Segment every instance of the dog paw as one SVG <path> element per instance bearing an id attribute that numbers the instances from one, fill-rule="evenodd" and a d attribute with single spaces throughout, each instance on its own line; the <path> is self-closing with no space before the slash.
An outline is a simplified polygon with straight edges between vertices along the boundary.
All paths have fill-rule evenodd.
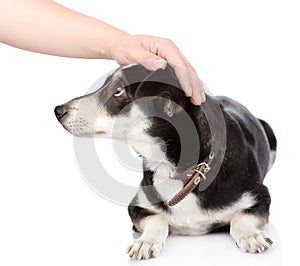
<path id="1" fill-rule="evenodd" d="M 236 243 L 237 245 L 242 251 L 250 253 L 261 253 L 266 250 L 270 248 L 273 243 L 273 242 L 270 238 L 265 232 L 261 231 L 256 231 L 258 232 L 246 233 L 242 234 L 241 236 Z"/>
<path id="2" fill-rule="evenodd" d="M 135 260 L 139 260 L 148 259 L 155 257 L 157 257 L 160 253 L 164 245 L 163 243 L 152 240 L 142 240 L 136 239 L 132 245 L 128 247 L 127 252 L 130 257 Z"/>

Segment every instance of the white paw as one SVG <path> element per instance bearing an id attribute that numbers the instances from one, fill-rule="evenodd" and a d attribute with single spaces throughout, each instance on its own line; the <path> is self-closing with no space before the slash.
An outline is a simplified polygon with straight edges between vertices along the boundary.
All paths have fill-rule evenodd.
<path id="1" fill-rule="evenodd" d="M 246 233 L 242 234 L 238 240 L 236 242 L 237 245 L 242 251 L 252 253 L 260 253 L 270 248 L 273 243 L 273 242 L 270 238 L 265 232 L 261 231 L 255 231 L 257 232 Z"/>
<path id="2" fill-rule="evenodd" d="M 157 257 L 160 253 L 164 245 L 163 243 L 155 241 L 156 240 L 148 240 L 136 239 L 132 245 L 128 247 L 127 252 L 128 254 L 131 258 L 136 260 L 149 259 L 153 257 Z"/>

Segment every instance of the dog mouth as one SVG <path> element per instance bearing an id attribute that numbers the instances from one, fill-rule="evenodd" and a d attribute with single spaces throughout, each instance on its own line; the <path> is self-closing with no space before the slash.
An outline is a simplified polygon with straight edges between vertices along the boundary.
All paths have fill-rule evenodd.
<path id="1" fill-rule="evenodd" d="M 107 132 L 102 130 L 98 130 L 100 131 L 96 131 L 95 134 L 97 136 L 102 136 L 107 134 Z"/>
<path id="2" fill-rule="evenodd" d="M 90 128 L 83 126 L 75 124 L 72 124 L 70 123 L 66 125 L 63 123 L 62 122 L 63 127 L 70 133 L 75 136 L 80 137 L 90 137 L 88 138 L 95 137 L 105 137 L 107 134 L 107 132 L 103 130 L 99 130 L 95 131 Z"/>

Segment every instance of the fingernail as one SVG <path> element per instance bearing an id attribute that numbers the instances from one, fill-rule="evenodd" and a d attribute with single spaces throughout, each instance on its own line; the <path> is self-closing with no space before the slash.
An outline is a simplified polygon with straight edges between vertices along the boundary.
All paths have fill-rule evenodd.
<path id="1" fill-rule="evenodd" d="M 162 60 L 157 60 L 153 62 L 153 66 L 155 70 L 162 69 L 164 69 L 166 66 L 166 61 Z"/>
<path id="2" fill-rule="evenodd" d="M 200 106 L 201 104 L 201 98 L 197 97 L 192 99 L 195 99 L 193 101 L 195 105 Z"/>

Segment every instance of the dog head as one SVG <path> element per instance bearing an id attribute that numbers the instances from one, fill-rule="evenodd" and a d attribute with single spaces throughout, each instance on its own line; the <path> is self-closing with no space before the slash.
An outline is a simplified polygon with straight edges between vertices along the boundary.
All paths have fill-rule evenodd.
<path id="1" fill-rule="evenodd" d="M 152 170 L 161 163 L 183 167 L 198 159 L 199 153 L 199 137 L 200 127 L 205 120 L 200 107 L 193 105 L 183 92 L 172 68 L 168 67 L 152 72 L 139 65 L 132 65 L 119 68 L 109 75 L 103 85 L 97 91 L 72 100 L 55 108 L 55 115 L 64 128 L 72 134 L 81 137 L 108 137 L 125 141 L 134 148 L 136 152 L 143 156 L 145 165 L 148 169 Z"/>
<path id="2" fill-rule="evenodd" d="M 133 65 L 125 67 L 121 67 L 108 76 L 104 84 L 96 91 L 90 94 L 76 98 L 66 103 L 55 108 L 55 115 L 64 128 L 72 134 L 81 137 L 114 137 L 112 138 L 134 137 L 139 138 L 139 134 L 143 132 L 149 127 L 150 121 L 149 117 L 154 116 L 158 116 L 162 118 L 170 119 L 182 110 L 186 103 L 186 99 L 174 72 L 169 66 L 165 69 L 152 72 L 139 65 Z"/>

